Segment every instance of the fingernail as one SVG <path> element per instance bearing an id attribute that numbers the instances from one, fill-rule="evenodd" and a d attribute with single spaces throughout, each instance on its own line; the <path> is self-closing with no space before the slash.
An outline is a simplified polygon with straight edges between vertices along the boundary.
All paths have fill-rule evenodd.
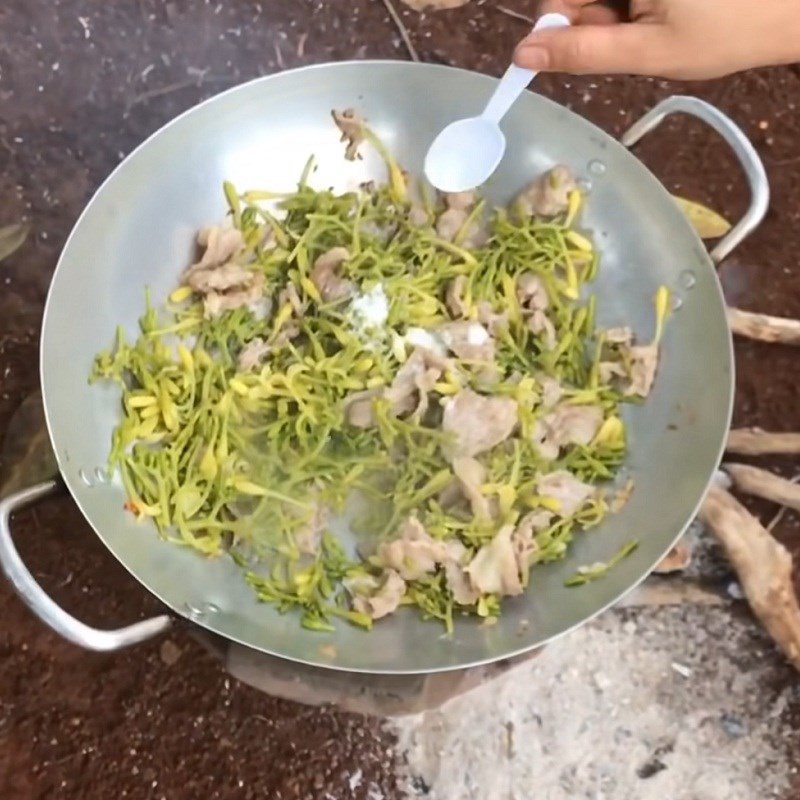
<path id="1" fill-rule="evenodd" d="M 547 68 L 550 62 L 549 53 L 547 49 L 540 46 L 532 45 L 526 45 L 524 42 L 515 53 L 514 60 L 517 65 L 533 70 L 542 70 Z"/>

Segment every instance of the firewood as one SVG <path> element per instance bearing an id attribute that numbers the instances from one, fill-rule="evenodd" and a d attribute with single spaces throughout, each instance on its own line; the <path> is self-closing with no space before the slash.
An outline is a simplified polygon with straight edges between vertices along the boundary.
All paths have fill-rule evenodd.
<path id="1" fill-rule="evenodd" d="M 788 433 L 768 432 L 757 428 L 731 429 L 728 438 L 726 452 L 743 455 L 786 454 L 800 454 L 800 433 Z"/>
<path id="2" fill-rule="evenodd" d="M 726 464 L 725 469 L 733 481 L 735 487 L 746 494 L 754 495 L 793 509 L 800 510 L 800 486 L 788 480 L 761 468 L 740 464 Z"/>
<path id="3" fill-rule="evenodd" d="M 757 519 L 753 516 L 728 492 L 713 485 L 700 511 L 700 517 L 721 543 L 736 573 L 745 595 L 754 613 L 777 644 L 795 667 L 800 670 L 800 612 L 792 581 L 792 559 L 787 549 L 773 538 Z"/>
<path id="4" fill-rule="evenodd" d="M 745 337 L 765 342 L 800 345 L 800 320 L 772 316 L 744 311 L 736 308 L 728 308 L 728 320 L 733 333 Z"/>

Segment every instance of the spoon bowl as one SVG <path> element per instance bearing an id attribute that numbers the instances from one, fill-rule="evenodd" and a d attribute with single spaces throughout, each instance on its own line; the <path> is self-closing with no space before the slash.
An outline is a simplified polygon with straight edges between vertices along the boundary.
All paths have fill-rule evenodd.
<path id="1" fill-rule="evenodd" d="M 424 169 L 429 181 L 440 190 L 447 192 L 460 192 L 469 190 L 484 183 L 495 171 L 503 157 L 506 146 L 505 136 L 495 122 L 480 116 L 458 120 L 450 124 L 439 133 L 426 155 Z"/>
<path id="2" fill-rule="evenodd" d="M 504 154 L 506 142 L 499 125 L 502 118 L 535 76 L 535 72 L 511 64 L 507 70 L 481 115 L 453 122 L 440 132 L 429 149 L 425 159 L 424 170 L 429 182 L 441 192 L 459 192 L 473 189 L 484 183 L 496 170 Z M 569 19 L 561 14 L 552 13 L 541 16 L 533 30 L 564 27 L 570 24 Z"/>

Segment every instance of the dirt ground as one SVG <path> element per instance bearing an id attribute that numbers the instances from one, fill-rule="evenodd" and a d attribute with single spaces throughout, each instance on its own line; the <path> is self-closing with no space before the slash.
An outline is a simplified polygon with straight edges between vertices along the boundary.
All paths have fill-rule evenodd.
<path id="1" fill-rule="evenodd" d="M 28 217 L 36 233 L 0 271 L 0 431 L 4 431 L 20 402 L 37 388 L 38 331 L 47 285 L 65 238 L 92 192 L 120 159 L 153 130 L 198 101 L 249 78 L 297 65 L 349 58 L 407 58 L 403 45 L 380 0 L 230 0 L 226 2 L 136 0 L 6 0 L 0 9 L 0 225 Z M 4 582 L 0 586 L 0 797 L 9 800 L 36 798 L 399 798 L 392 738 L 375 720 L 273 700 L 228 678 L 213 659 L 184 632 L 120 655 L 89 655 L 55 637 L 31 616 Z M 800 318 L 800 67 L 752 72 L 688 87 L 657 80 L 547 77 L 538 88 L 617 136 L 656 101 L 678 91 L 702 96 L 732 115 L 754 141 L 768 169 L 774 197 L 763 227 L 722 265 L 720 273 L 730 301 L 752 310 Z M 152 613 L 158 605 L 103 549 L 70 501 L 64 497 L 19 517 L 15 536 L 27 565 L 58 602 L 87 622 L 111 627 Z M 736 218 L 746 206 L 746 183 L 723 144 L 699 124 L 676 118 L 637 151 L 668 187 Z M 526 25 L 499 8 L 525 9 L 523 2 L 473 2 L 460 10 L 422 17 L 410 11 L 403 15 L 422 59 L 499 74 Z M 800 430 L 797 397 L 800 350 L 738 342 L 736 424 L 786 430 Z M 800 553 L 798 517 L 787 513 L 776 534 Z M 798 463 L 779 458 L 769 464 L 791 477 Z M 767 645 L 757 658 L 781 660 Z M 765 505 L 755 508 L 766 519 L 774 510 Z"/>

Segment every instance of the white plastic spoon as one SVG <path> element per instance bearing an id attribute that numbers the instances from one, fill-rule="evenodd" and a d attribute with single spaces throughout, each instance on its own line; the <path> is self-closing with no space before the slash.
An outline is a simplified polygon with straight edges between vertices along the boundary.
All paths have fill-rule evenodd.
<path id="1" fill-rule="evenodd" d="M 500 121 L 537 73 L 511 64 L 507 70 L 481 115 L 453 122 L 440 132 L 429 149 L 425 160 L 424 171 L 431 184 L 442 191 L 449 192 L 467 191 L 481 185 L 494 173 L 505 152 L 506 140 L 499 126 Z M 552 13 L 542 16 L 536 23 L 533 31 L 568 26 L 570 21 L 561 14 Z"/>

